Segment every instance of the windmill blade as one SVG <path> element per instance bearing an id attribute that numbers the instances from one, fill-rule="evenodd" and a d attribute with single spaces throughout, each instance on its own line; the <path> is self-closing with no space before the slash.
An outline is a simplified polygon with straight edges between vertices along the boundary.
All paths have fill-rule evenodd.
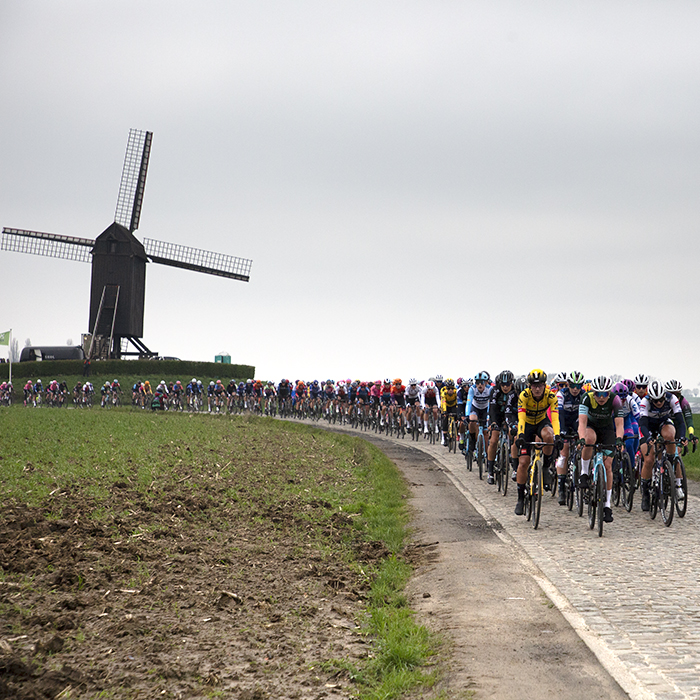
<path id="1" fill-rule="evenodd" d="M 4 250 L 86 262 L 92 262 L 91 253 L 95 240 L 41 232 L 3 227 L 2 238 L 0 242 L 0 249 Z"/>
<path id="2" fill-rule="evenodd" d="M 138 229 L 152 140 L 152 132 L 131 129 L 129 134 L 114 220 L 132 232 Z"/>
<path id="3" fill-rule="evenodd" d="M 147 255 L 152 261 L 157 263 L 248 282 L 252 260 L 240 258 L 208 251 L 150 239 L 143 239 L 143 244 Z"/>

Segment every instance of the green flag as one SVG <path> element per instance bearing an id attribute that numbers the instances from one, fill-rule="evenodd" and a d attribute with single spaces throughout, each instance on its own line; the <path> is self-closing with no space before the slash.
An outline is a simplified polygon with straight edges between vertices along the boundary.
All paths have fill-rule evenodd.
<path id="1" fill-rule="evenodd" d="M 0 345 L 4 345 L 9 346 L 10 340 L 10 335 L 11 331 L 5 331 L 7 332 L 0 333 Z"/>

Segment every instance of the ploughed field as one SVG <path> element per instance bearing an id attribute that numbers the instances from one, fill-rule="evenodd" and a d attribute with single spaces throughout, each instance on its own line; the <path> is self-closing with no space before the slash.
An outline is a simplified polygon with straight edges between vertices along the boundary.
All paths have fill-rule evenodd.
<path id="1" fill-rule="evenodd" d="M 432 649 L 428 633 L 414 625 L 400 590 L 410 572 L 405 556 L 406 488 L 392 463 L 364 441 L 265 419 L 142 412 L 127 409 L 79 411 L 12 408 L 0 412 L 0 698 L 134 698 L 138 697 L 335 698 L 388 696 L 431 679 L 420 671 Z"/>

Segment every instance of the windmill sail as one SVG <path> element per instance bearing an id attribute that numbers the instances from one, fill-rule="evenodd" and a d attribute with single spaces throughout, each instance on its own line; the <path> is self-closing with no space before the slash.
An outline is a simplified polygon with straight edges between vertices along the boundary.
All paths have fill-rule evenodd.
<path id="1" fill-rule="evenodd" d="M 146 253 L 152 262 L 247 282 L 252 264 L 251 260 L 155 240 L 144 238 L 143 243 Z"/>
<path id="2" fill-rule="evenodd" d="M 114 220 L 132 232 L 138 229 L 142 205 L 153 133 L 130 128 Z"/>
<path id="3" fill-rule="evenodd" d="M 2 238 L 0 242 L 0 250 L 19 252 L 84 262 L 92 262 L 91 253 L 95 240 L 49 233 L 4 227 L 2 231 Z"/>

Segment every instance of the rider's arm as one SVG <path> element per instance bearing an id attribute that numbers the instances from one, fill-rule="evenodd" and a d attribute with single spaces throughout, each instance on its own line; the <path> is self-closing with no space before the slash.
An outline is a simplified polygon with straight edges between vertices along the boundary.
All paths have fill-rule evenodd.
<path id="1" fill-rule="evenodd" d="M 474 386 L 470 386 L 467 401 L 467 406 L 465 412 L 466 417 L 468 418 L 472 411 L 472 405 L 474 394 Z"/>
<path id="2" fill-rule="evenodd" d="M 671 396 L 671 406 L 673 409 L 673 421 L 676 428 L 676 438 L 681 439 L 685 439 L 686 435 L 686 426 L 680 403 L 675 396 Z"/>
<path id="3" fill-rule="evenodd" d="M 588 408 L 583 399 L 579 405 L 578 433 L 579 440 L 584 439 L 585 441 L 587 426 L 588 428 Z"/>
<path id="4" fill-rule="evenodd" d="M 552 394 L 550 400 L 550 410 L 552 427 L 554 432 L 555 436 L 560 434 L 560 426 L 558 406 L 558 401 L 556 395 Z"/>

